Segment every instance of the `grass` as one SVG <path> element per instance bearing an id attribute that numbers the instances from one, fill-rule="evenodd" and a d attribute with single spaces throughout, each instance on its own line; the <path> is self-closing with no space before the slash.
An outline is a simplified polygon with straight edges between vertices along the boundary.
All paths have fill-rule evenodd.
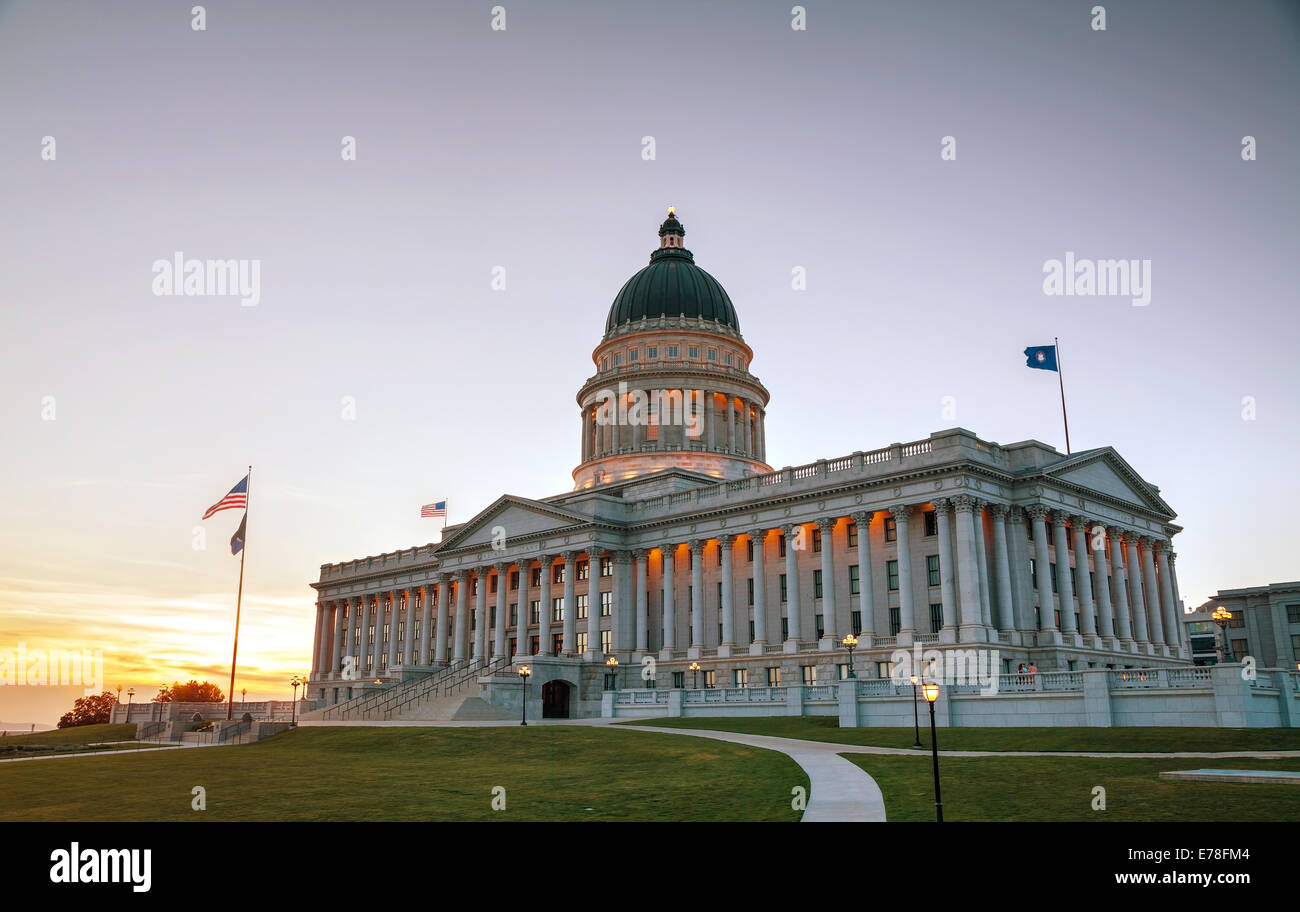
<path id="1" fill-rule="evenodd" d="M 939 728 L 939 750 L 1146 752 L 1273 750 L 1300 750 L 1300 728 L 1223 729 L 1203 727 L 1048 728 L 1048 727 Z M 846 744 L 902 748 L 914 746 L 914 728 L 839 728 L 836 717 L 730 717 L 726 718 L 659 718 L 618 723 L 668 728 L 717 730 Z M 926 749 L 930 746 L 928 723 L 924 718 L 919 738 Z"/>
<path id="2" fill-rule="evenodd" d="M 0 759 L 7 759 L 55 754 L 81 753 L 117 750 L 138 746 L 134 741 L 136 725 L 132 724 L 100 724 L 74 727 L 24 735 L 6 736 L 0 739 Z M 95 742 L 113 742 L 128 741 L 133 742 L 125 745 L 103 745 Z"/>
<path id="3" fill-rule="evenodd" d="M 944 821 L 1251 822 L 1300 821 L 1300 786 L 1217 782 L 1183 782 L 1158 779 L 1160 771 L 1204 768 L 1205 762 L 1182 760 L 1063 758 L 1050 757 L 940 758 Z M 881 787 L 889 821 L 934 821 L 935 814 L 931 757 L 918 757 L 848 754 L 843 756 L 869 773 Z M 1236 759 L 1215 765 L 1241 769 L 1300 770 L 1297 760 Z M 1105 788 L 1106 810 L 1092 810 L 1095 786 Z"/>
<path id="4" fill-rule="evenodd" d="M 806 775 L 790 758 L 775 752 L 692 737 L 559 726 L 526 728 L 303 728 L 254 744 L 0 765 L 0 821 L 277 821 L 300 820 L 377 821 L 569 821 L 574 820 L 795 821 L 802 813 L 791 809 L 791 789 L 810 786 Z M 207 810 L 198 813 L 191 808 L 193 786 L 205 788 Z M 506 810 L 492 811 L 493 788 L 505 788 Z"/>

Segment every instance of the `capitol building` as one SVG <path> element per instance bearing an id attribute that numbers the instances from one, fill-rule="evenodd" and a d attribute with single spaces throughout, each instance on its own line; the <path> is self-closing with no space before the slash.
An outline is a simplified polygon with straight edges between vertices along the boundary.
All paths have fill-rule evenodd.
<path id="1" fill-rule="evenodd" d="M 485 713 L 517 711 L 521 665 L 530 668 L 528 715 L 597 716 L 610 691 L 776 687 L 840 682 L 890 677 L 900 649 L 983 649 L 1007 675 L 1029 661 L 1044 673 L 1190 667 L 1171 540 L 1180 529 L 1159 491 L 1109 446 L 1066 455 L 1036 440 L 996 444 L 961 428 L 935 432 L 923 440 L 878 446 L 790 468 L 771 461 L 765 439 L 769 391 L 760 380 L 734 304 L 720 282 L 696 263 L 681 223 L 670 209 L 649 261 L 615 295 L 593 355 L 594 372 L 577 390 L 573 490 L 534 499 L 503 495 L 468 522 L 447 527 L 440 542 L 321 566 L 309 693 L 321 718 L 400 718 L 419 692 L 472 695 Z"/>

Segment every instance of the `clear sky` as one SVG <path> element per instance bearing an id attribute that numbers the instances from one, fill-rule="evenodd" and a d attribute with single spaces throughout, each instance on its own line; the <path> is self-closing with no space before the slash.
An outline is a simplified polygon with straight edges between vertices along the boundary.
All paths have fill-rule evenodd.
<path id="1" fill-rule="evenodd" d="M 697 262 L 727 287 L 771 398 L 767 427 L 768 459 L 777 468 L 915 439 L 956 424 L 1003 443 L 1034 437 L 1064 449 L 1056 375 L 1025 368 L 1022 349 L 1060 337 L 1074 449 L 1112 445 L 1177 509 L 1180 589 L 1189 607 L 1221 589 L 1297 578 L 1297 209 L 1300 202 L 1300 7 L 1293 3 L 1108 3 L 1106 31 L 1092 30 L 1089 2 L 806 2 L 807 30 L 791 29 L 791 2 L 505 2 L 506 30 L 492 30 L 492 3 L 209 2 L 204 32 L 191 29 L 190 3 L 0 2 L 0 303 L 3 307 L 0 532 L 0 648 L 103 649 L 107 681 L 151 696 L 162 681 L 210 678 L 226 689 L 238 562 L 225 546 L 239 514 L 198 518 L 254 464 L 239 686 L 253 698 L 290 696 L 289 677 L 308 670 L 318 566 L 437 540 L 441 521 L 418 518 L 420 504 L 445 497 L 460 523 L 504 493 L 540 497 L 567 491 L 579 453 L 576 395 L 620 284 L 646 263 L 667 205 L 675 204 Z M 1151 300 L 1044 295 L 1043 264 L 1070 251 L 1078 258 L 1150 260 Z M 260 298 L 154 296 L 152 264 L 179 251 L 192 258 L 260 260 Z M 72 701 L 51 689 L 0 687 L 0 722 L 52 722 Z M 1242 161 L 1242 137 L 1257 139 L 1257 161 Z M 943 136 L 956 138 L 956 160 L 940 160 Z M 342 137 L 356 137 L 356 161 L 341 159 Z M 807 290 L 791 289 L 793 267 L 807 269 Z M 506 289 L 492 290 L 493 267 L 505 268 Z M 194 550 L 194 527 L 207 529 L 207 549 Z"/>

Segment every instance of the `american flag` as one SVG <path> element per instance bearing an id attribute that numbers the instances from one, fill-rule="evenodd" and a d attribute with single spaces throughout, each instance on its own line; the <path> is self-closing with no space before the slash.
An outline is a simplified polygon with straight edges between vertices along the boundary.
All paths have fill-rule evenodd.
<path id="1" fill-rule="evenodd" d="M 422 518 L 431 517 L 446 517 L 446 500 L 422 506 L 420 514 Z"/>
<path id="2" fill-rule="evenodd" d="M 247 475 L 232 488 L 228 494 L 206 511 L 202 518 L 206 520 L 219 511 L 230 509 L 243 509 L 247 507 L 247 493 L 248 477 Z"/>

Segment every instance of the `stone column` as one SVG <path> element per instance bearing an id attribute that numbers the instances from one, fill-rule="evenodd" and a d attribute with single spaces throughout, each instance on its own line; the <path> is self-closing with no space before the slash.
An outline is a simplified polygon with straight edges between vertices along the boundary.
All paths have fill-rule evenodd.
<path id="1" fill-rule="evenodd" d="M 588 590 L 587 647 L 583 657 L 589 661 L 600 661 L 602 654 L 600 647 L 599 598 L 598 580 L 601 549 L 599 547 L 588 550 Z"/>
<path id="2" fill-rule="evenodd" d="M 1066 525 L 1066 516 L 1061 510 L 1053 511 L 1054 537 L 1056 557 L 1056 566 L 1061 616 L 1061 627 L 1066 642 L 1072 645 L 1079 645 L 1078 634 L 1078 625 L 1075 619 L 1075 608 L 1073 584 L 1070 572 L 1070 561 L 1068 535 Z"/>
<path id="3" fill-rule="evenodd" d="M 369 635 L 369 629 L 371 616 L 370 609 L 370 596 L 361 596 L 361 602 L 362 612 L 360 620 L 360 635 L 356 667 L 363 678 L 368 678 L 372 675 L 371 664 L 371 651 Z"/>
<path id="4" fill-rule="evenodd" d="M 900 647 L 907 647 L 913 645 L 915 632 L 914 605 L 912 595 L 910 553 L 908 522 L 910 506 L 902 504 L 890 507 L 890 512 L 895 520 L 896 530 L 897 557 L 899 572 L 900 625 L 896 645 Z"/>
<path id="5" fill-rule="evenodd" d="M 839 647 L 839 633 L 836 618 L 837 609 L 834 583 L 833 532 L 837 519 L 824 517 L 819 519 L 817 524 L 820 532 L 821 544 L 822 599 L 823 617 L 823 637 L 818 647 L 823 651 L 830 651 Z"/>
<path id="6" fill-rule="evenodd" d="M 406 590 L 405 611 L 404 636 L 402 656 L 403 656 L 403 667 L 415 665 L 414 644 L 414 612 L 415 608 L 414 601 L 419 591 L 418 587 Z"/>
<path id="7" fill-rule="evenodd" d="M 449 605 L 449 591 L 452 578 L 450 574 L 442 574 L 438 590 L 438 599 L 436 629 L 434 633 L 435 643 L 435 662 L 439 665 L 447 665 L 447 632 Z"/>
<path id="8" fill-rule="evenodd" d="M 1094 602 L 1092 597 L 1087 558 L 1086 519 L 1082 516 L 1076 515 L 1070 518 L 1073 530 L 1073 542 L 1076 566 L 1078 570 L 1079 588 L 1077 595 L 1080 607 L 1082 633 L 1085 638 L 1085 645 L 1100 648 L 1096 627 Z"/>
<path id="9" fill-rule="evenodd" d="M 801 632 L 801 614 L 799 598 L 797 551 L 796 546 L 800 529 L 800 525 L 786 525 L 781 527 L 785 543 L 785 559 L 787 583 L 787 616 L 788 635 L 783 648 L 786 653 L 797 653 Z"/>
<path id="10" fill-rule="evenodd" d="M 454 621 L 453 644 L 453 662 L 463 662 L 466 658 L 467 610 L 468 592 L 468 571 L 460 570 L 455 573 L 456 593 L 456 601 Z"/>
<path id="11" fill-rule="evenodd" d="M 611 580 L 611 647 L 614 654 L 632 652 L 635 647 L 635 609 L 633 583 L 631 579 L 630 552 L 625 550 L 613 551 L 613 574 Z"/>
<path id="12" fill-rule="evenodd" d="M 1103 641 L 1103 647 L 1116 648 L 1117 633 L 1110 595 L 1110 579 L 1107 568 L 1105 540 L 1106 528 L 1099 524 L 1093 524 L 1088 532 L 1095 537 L 1099 531 L 1102 538 L 1102 547 L 1093 547 L 1093 569 L 1096 576 L 1102 581 L 1097 584 L 1097 606 L 1099 618 L 1098 636 L 1112 640 L 1108 644 Z"/>
<path id="13" fill-rule="evenodd" d="M 383 654 L 383 636 L 382 627 L 385 608 L 385 593 L 380 593 L 375 595 L 375 624 L 376 628 L 373 645 L 373 674 L 378 675 L 381 669 L 381 658 Z"/>
<path id="14" fill-rule="evenodd" d="M 735 643 L 734 618 L 734 586 L 733 563 L 733 547 L 736 539 L 736 535 L 724 534 L 717 537 L 721 560 L 722 580 L 721 594 L 719 610 L 721 617 L 722 633 L 717 655 L 721 657 L 730 656 Z"/>
<path id="15" fill-rule="evenodd" d="M 1173 597 L 1173 592 L 1170 578 L 1171 574 L 1169 558 L 1169 543 L 1159 540 L 1155 544 L 1159 570 L 1159 588 L 1162 613 L 1164 617 L 1165 643 L 1177 650 L 1181 648 L 1180 620 L 1177 607 Z"/>
<path id="16" fill-rule="evenodd" d="M 726 396 L 728 422 L 727 420 L 728 449 L 731 453 L 735 453 L 738 449 L 736 433 L 734 398 L 729 392 Z"/>
<path id="17" fill-rule="evenodd" d="M 871 639 L 874 635 L 874 597 L 870 542 L 870 525 L 875 511 L 857 511 L 851 516 L 857 528 L 859 579 L 859 610 L 861 617 L 861 633 L 859 637 L 863 649 L 871 646 Z"/>
<path id="18" fill-rule="evenodd" d="M 336 675 L 342 671 L 342 662 L 348 635 L 346 600 L 335 603 L 335 638 L 331 669 L 331 674 Z"/>
<path id="19" fill-rule="evenodd" d="M 480 566 L 477 571 L 477 589 L 475 611 L 474 650 L 474 658 L 479 665 L 486 664 L 489 622 L 487 607 L 488 572 L 489 568 Z"/>
<path id="20" fill-rule="evenodd" d="M 1148 655 L 1152 654 L 1141 576 L 1141 564 L 1138 552 L 1138 536 L 1132 532 L 1126 532 L 1124 536 L 1127 547 L 1126 562 L 1129 598 L 1133 614 L 1134 628 L 1134 637 L 1139 647 L 1140 652 Z"/>
<path id="21" fill-rule="evenodd" d="M 701 436 L 703 446 L 706 451 L 711 451 L 714 445 L 713 438 L 713 393 L 708 390 L 702 390 L 702 396 L 703 406 Z"/>
<path id="22" fill-rule="evenodd" d="M 767 533 L 765 529 L 754 529 L 747 533 L 752 543 L 753 553 L 752 574 L 754 594 L 754 639 L 749 648 L 750 655 L 759 656 L 764 654 L 767 641 L 764 549 Z"/>
<path id="23" fill-rule="evenodd" d="M 563 595 L 563 612 L 562 633 L 564 654 L 568 656 L 575 656 L 576 630 L 576 611 L 575 588 L 576 566 L 577 553 L 573 551 L 565 551 L 561 556 L 564 562 L 565 569 Z"/>
<path id="24" fill-rule="evenodd" d="M 663 643 L 660 655 L 661 659 L 666 661 L 671 659 L 676 646 L 674 582 L 674 571 L 676 544 L 661 545 L 663 598 L 662 602 L 663 632 Z"/>
<path id="25" fill-rule="evenodd" d="M 551 655 L 551 589 L 554 559 L 554 555 L 545 555 L 540 556 L 541 572 L 540 576 L 539 611 L 539 644 L 537 655 L 546 656 Z"/>
<path id="26" fill-rule="evenodd" d="M 704 644 L 703 629 L 703 550 L 704 542 L 698 539 L 690 541 L 692 586 L 691 591 L 691 642 L 688 654 L 689 658 L 699 658 Z"/>
<path id="27" fill-rule="evenodd" d="M 494 655 L 498 657 L 508 657 L 507 635 L 508 617 L 508 587 L 509 563 L 503 562 L 495 565 L 497 583 L 496 604 L 495 608 Z"/>
<path id="28" fill-rule="evenodd" d="M 1059 644 L 1061 640 L 1054 615 L 1055 606 L 1053 598 L 1049 565 L 1050 557 L 1046 536 L 1045 520 L 1048 512 L 1044 506 L 1035 504 L 1025 508 L 1032 521 L 1033 535 L 1035 551 L 1035 573 L 1040 605 L 1040 645 L 1047 643 Z"/>
<path id="29" fill-rule="evenodd" d="M 321 659 L 322 652 L 325 648 L 325 606 L 322 601 L 318 601 L 315 606 L 316 610 L 313 641 L 312 660 L 308 679 L 314 679 L 318 677 L 320 668 L 322 664 Z"/>
<path id="30" fill-rule="evenodd" d="M 390 674 L 397 663 L 398 649 L 398 628 L 400 613 L 400 603 L 404 590 L 395 590 L 390 597 L 390 613 L 387 664 L 387 668 Z"/>
<path id="31" fill-rule="evenodd" d="M 436 589 L 440 590 L 441 586 L 435 585 L 425 585 L 422 607 L 422 615 L 421 634 L 419 648 L 419 665 L 424 666 L 430 665 L 430 645 L 434 638 L 432 609 Z"/>
<path id="32" fill-rule="evenodd" d="M 961 604 L 961 625 L 959 629 L 959 639 L 963 642 L 985 642 L 987 638 L 981 620 L 979 578 L 976 564 L 974 518 L 977 503 L 976 498 L 963 494 L 953 498 L 953 506 L 956 514 L 957 552 L 959 575 L 959 597 Z"/>
<path id="33" fill-rule="evenodd" d="M 1001 504 L 992 504 L 998 611 L 996 625 L 1000 630 L 1010 632 L 1015 629 L 1014 606 L 1011 589 L 1012 585 L 1010 567 L 1009 545 L 1006 530 L 1007 523 L 1013 520 L 1006 506 Z"/>
<path id="34" fill-rule="evenodd" d="M 1165 636 L 1154 563 L 1154 540 L 1149 537 L 1142 537 L 1140 542 L 1142 547 L 1142 572 L 1149 622 L 1150 637 L 1158 652 L 1167 655 Z"/>
<path id="35" fill-rule="evenodd" d="M 519 575 L 519 586 L 517 592 L 517 622 L 516 627 L 517 649 L 516 656 L 521 657 L 532 656 L 529 640 L 529 600 L 528 596 L 529 578 L 532 560 L 520 558 L 517 563 Z"/>
<path id="36" fill-rule="evenodd" d="M 1127 590 L 1123 552 L 1123 534 L 1121 530 L 1112 527 L 1106 532 L 1111 543 L 1112 580 L 1114 587 L 1114 609 L 1118 623 L 1117 634 L 1122 642 L 1122 647 L 1127 651 L 1134 651 L 1132 623 Z"/>
<path id="37" fill-rule="evenodd" d="M 647 574 L 647 563 L 649 551 L 645 549 L 638 549 L 632 552 L 632 558 L 635 563 L 635 582 L 636 638 L 635 653 L 638 658 L 649 652 L 648 642 L 649 634 L 649 620 Z"/>
<path id="38" fill-rule="evenodd" d="M 946 498 L 936 498 L 931 501 L 936 513 L 936 529 L 939 542 L 941 597 L 943 604 L 943 625 L 938 635 L 941 643 L 955 643 L 957 639 L 958 616 L 959 610 L 954 581 L 956 566 L 953 555 L 950 511 L 952 502 Z M 926 628 L 925 633 L 929 634 L 930 630 Z"/>
<path id="39" fill-rule="evenodd" d="M 980 608 L 980 622 L 990 633 L 989 640 L 997 643 L 997 637 L 991 633 L 995 627 L 993 612 L 988 569 L 988 556 L 987 543 L 983 521 L 984 510 L 989 503 L 976 499 L 973 510 L 973 520 L 975 536 L 976 567 L 979 586 Z"/>
<path id="40" fill-rule="evenodd" d="M 1182 650 L 1182 658 L 1191 660 L 1191 647 L 1186 625 L 1183 623 L 1184 615 L 1182 611 L 1176 569 L 1176 554 L 1170 546 L 1167 550 L 1174 611 L 1178 619 L 1177 629 L 1179 634 Z"/>
<path id="41" fill-rule="evenodd" d="M 753 457 L 752 424 L 750 405 L 749 400 L 742 400 L 743 412 L 743 430 L 744 438 L 741 453 L 748 457 Z"/>

